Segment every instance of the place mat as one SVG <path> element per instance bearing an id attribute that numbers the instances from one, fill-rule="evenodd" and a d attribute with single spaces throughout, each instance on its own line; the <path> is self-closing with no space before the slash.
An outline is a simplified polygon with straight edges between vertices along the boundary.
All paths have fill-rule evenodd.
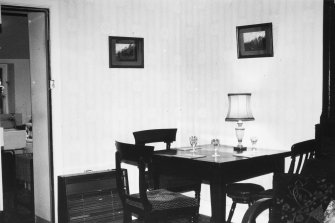
<path id="1" fill-rule="evenodd" d="M 178 154 L 174 156 L 177 156 L 175 157 L 188 158 L 193 159 L 206 157 L 206 155 L 202 155 L 192 154 Z"/>
<path id="2" fill-rule="evenodd" d="M 174 148 L 174 149 L 182 151 L 188 151 L 193 149 L 189 147 L 181 147 L 179 148 Z"/>
<path id="3" fill-rule="evenodd" d="M 177 157 L 182 158 L 186 158 L 193 159 L 206 157 L 206 155 L 190 154 L 165 154 L 163 155 Z"/>
<path id="4" fill-rule="evenodd" d="M 236 153 L 232 154 L 235 156 L 240 157 L 250 158 L 259 156 L 259 153 L 258 155 L 257 151 L 245 151 L 240 153 Z"/>
<path id="5" fill-rule="evenodd" d="M 180 151 L 188 151 L 193 149 L 190 147 L 180 147 L 178 148 L 173 148 Z M 201 147 L 195 147 L 195 150 L 202 149 Z"/>

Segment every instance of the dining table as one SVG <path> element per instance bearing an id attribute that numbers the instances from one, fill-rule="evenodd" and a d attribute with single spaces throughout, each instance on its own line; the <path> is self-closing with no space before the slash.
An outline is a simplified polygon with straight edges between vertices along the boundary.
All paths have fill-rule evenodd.
<path id="1" fill-rule="evenodd" d="M 269 149 L 265 148 L 257 148 L 255 151 L 250 148 L 242 152 L 235 152 L 233 146 L 225 145 L 219 145 L 217 149 L 217 156 L 214 156 L 214 149 L 212 144 L 207 145 L 200 145 L 196 147 L 195 151 L 190 147 L 186 147 L 172 148 L 168 150 L 161 150 L 155 151 L 152 159 L 154 182 L 155 188 L 159 188 L 159 175 L 164 174 L 192 177 L 201 179 L 203 183 L 208 183 L 210 187 L 211 213 L 211 222 L 218 223 L 226 222 L 226 194 L 227 184 L 236 182 L 267 174 L 277 172 L 285 172 L 285 158 L 290 156 L 290 151 Z"/>

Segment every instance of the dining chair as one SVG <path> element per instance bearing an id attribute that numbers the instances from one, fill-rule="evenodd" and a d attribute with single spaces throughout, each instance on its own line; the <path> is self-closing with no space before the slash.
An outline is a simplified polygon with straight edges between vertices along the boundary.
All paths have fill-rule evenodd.
<path id="1" fill-rule="evenodd" d="M 124 223 L 132 222 L 132 214 L 144 220 L 145 223 L 155 223 L 160 221 L 164 221 L 177 218 L 185 218 L 189 219 L 189 222 L 197 222 L 199 211 L 199 205 L 196 199 L 182 194 L 170 191 L 165 189 L 149 190 L 145 176 L 145 171 L 149 164 L 151 163 L 154 147 L 150 146 L 128 144 L 116 141 L 116 151 L 115 155 L 117 178 L 117 184 L 118 190 L 124 209 Z M 139 179 L 138 184 L 139 193 L 131 194 L 129 190 L 125 190 L 124 183 L 122 179 L 122 173 L 121 164 L 123 163 L 137 163 Z M 128 179 L 132 182 L 132 177 Z"/>
<path id="2" fill-rule="evenodd" d="M 163 142 L 167 145 L 165 149 L 169 150 L 171 146 L 171 145 L 176 139 L 177 128 L 170 128 L 168 129 L 155 129 L 145 130 L 133 132 L 133 134 L 135 139 L 135 143 L 139 145 L 146 145 L 144 144 Z"/>
<path id="3" fill-rule="evenodd" d="M 273 189 L 264 190 L 264 188 L 260 185 L 252 183 L 235 183 L 227 185 L 227 196 L 231 198 L 233 201 L 228 217 L 227 222 L 231 222 L 234 212 L 237 203 L 241 203 L 248 204 L 250 208 L 250 206 L 257 200 L 264 198 L 273 198 Z M 302 170 L 307 160 L 311 159 L 315 157 L 316 143 L 314 139 L 310 139 L 312 140 L 308 140 L 294 144 L 291 148 L 291 161 L 287 174 L 299 174 Z"/>
<path id="4" fill-rule="evenodd" d="M 159 180 L 159 188 L 164 188 L 176 192 L 182 192 L 180 193 L 194 191 L 195 197 L 200 205 L 201 181 L 201 180 L 183 176 L 167 175 L 160 175 Z M 145 145 L 153 143 L 158 143 L 162 142 L 165 143 L 165 149 L 170 151 L 172 142 L 176 141 L 176 137 L 177 129 L 175 128 L 171 128 L 167 129 L 153 129 L 133 132 L 135 140 L 135 144 L 140 145 Z M 147 174 L 147 178 L 149 183 L 149 188 L 153 189 L 154 187 L 153 179 L 152 174 L 152 168 L 149 164 L 149 166 Z"/>
<path id="5" fill-rule="evenodd" d="M 273 177 L 273 188 L 272 197 L 262 198 L 254 202 L 252 206 L 248 208 L 242 219 L 242 223 L 256 223 L 257 218 L 267 209 L 269 212 L 269 223 L 280 222 L 321 222 L 330 223 L 335 221 L 335 176 L 335 164 L 334 159 L 316 159 L 306 160 L 303 171 L 298 174 L 292 173 L 275 173 Z M 259 219 L 265 220 L 264 217 Z"/>

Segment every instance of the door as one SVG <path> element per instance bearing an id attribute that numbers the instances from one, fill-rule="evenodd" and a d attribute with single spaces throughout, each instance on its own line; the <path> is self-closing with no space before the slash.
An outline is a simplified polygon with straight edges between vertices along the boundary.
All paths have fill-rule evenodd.
<path id="1" fill-rule="evenodd" d="M 50 75 L 49 54 L 49 26 L 48 21 L 49 17 L 49 13 L 48 9 L 33 8 L 2 5 L 2 15 L 5 12 L 13 14 L 18 13 L 26 15 L 28 19 L 29 45 L 29 65 L 31 96 L 31 115 L 32 127 L 33 155 L 34 190 L 35 215 L 38 222 L 54 222 L 54 210 L 53 206 L 54 202 L 53 183 L 53 167 L 51 127 L 51 94 L 49 86 Z M 2 33 L 5 33 L 9 26 L 3 26 Z"/>
<path id="2" fill-rule="evenodd" d="M 51 145 L 50 122 L 51 118 L 50 116 L 49 85 L 47 45 L 46 30 L 47 26 L 46 21 L 46 14 L 43 12 L 28 12 L 29 30 L 29 38 L 30 60 L 31 84 L 32 112 L 33 128 L 34 173 L 35 209 L 35 215 L 47 221 L 51 221 L 52 192 L 51 188 L 53 184 L 50 173 L 52 172 L 50 161 L 50 149 Z"/>

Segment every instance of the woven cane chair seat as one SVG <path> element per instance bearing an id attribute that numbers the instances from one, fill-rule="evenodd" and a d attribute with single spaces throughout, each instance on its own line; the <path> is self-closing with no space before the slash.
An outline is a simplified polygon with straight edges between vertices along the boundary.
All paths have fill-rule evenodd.
<path id="1" fill-rule="evenodd" d="M 152 205 L 152 211 L 158 211 L 176 209 L 182 208 L 186 208 L 190 207 L 193 208 L 198 206 L 197 200 L 194 198 L 186 196 L 182 194 L 169 191 L 165 189 L 157 189 L 159 190 L 155 190 L 149 191 L 147 192 L 147 196 L 149 201 Z M 130 200 L 125 201 L 130 205 L 135 206 L 141 209 L 145 209 L 144 208 L 141 202 L 137 202 Z M 141 196 L 138 194 L 134 194 L 130 196 L 138 198 Z"/>
<path id="2" fill-rule="evenodd" d="M 253 202 L 253 199 L 251 195 L 256 194 L 254 193 L 259 193 L 264 191 L 264 187 L 263 187 L 260 185 L 255 184 L 251 183 L 238 183 L 234 184 L 231 184 L 227 186 L 227 196 L 235 200 L 236 200 L 237 203 L 245 203 L 250 204 L 248 203 Z"/>

